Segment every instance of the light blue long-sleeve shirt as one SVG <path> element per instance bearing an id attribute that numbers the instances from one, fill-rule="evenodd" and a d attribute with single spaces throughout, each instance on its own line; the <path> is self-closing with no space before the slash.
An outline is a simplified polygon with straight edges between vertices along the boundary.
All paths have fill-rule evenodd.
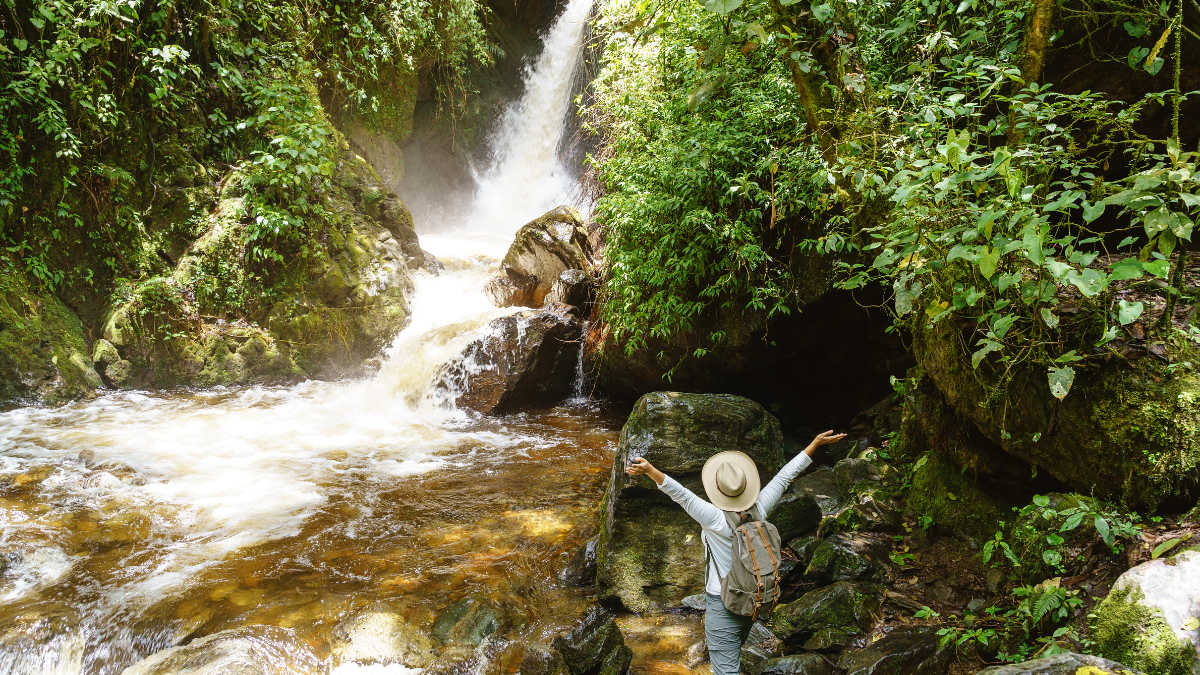
<path id="1" fill-rule="evenodd" d="M 702 526 L 702 539 L 707 551 L 711 554 L 705 592 L 719 596 L 721 589 L 721 579 L 729 573 L 732 562 L 733 530 L 726 521 L 723 511 L 709 502 L 701 498 L 667 475 L 659 489 L 681 505 L 688 515 Z M 784 466 L 768 484 L 761 489 L 756 504 L 764 520 L 797 475 L 811 464 L 811 458 L 802 451 Z"/>

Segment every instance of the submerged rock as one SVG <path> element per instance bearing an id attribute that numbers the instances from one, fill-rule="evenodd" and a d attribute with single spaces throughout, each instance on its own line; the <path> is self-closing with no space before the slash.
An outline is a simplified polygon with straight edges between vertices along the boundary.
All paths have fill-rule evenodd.
<path id="1" fill-rule="evenodd" d="M 633 652 L 624 644 L 624 637 L 612 614 L 601 608 L 592 608 L 580 623 L 570 631 L 555 637 L 551 647 L 561 655 L 572 675 L 619 675 L 627 671 Z"/>
<path id="2" fill-rule="evenodd" d="M 488 603 L 474 598 L 465 598 L 454 603 L 440 614 L 433 624 L 431 631 L 431 637 L 439 643 L 473 647 L 479 645 L 485 638 L 499 631 L 503 623 L 502 619 L 497 609 Z"/>
<path id="3" fill-rule="evenodd" d="M 942 645 L 939 637 L 933 629 L 907 627 L 894 630 L 863 649 L 845 653 L 838 659 L 838 666 L 846 671 L 846 675 L 944 675 L 954 654 L 954 646 Z"/>
<path id="4" fill-rule="evenodd" d="M 28 610 L 6 618 L 6 625 L 0 629 L 0 673 L 16 675 L 74 674 L 82 672 L 86 645 L 86 636 L 76 622 L 74 615 L 64 607 L 56 608 Z M 5 566 L 6 558 L 0 556 L 0 568 Z"/>
<path id="5" fill-rule="evenodd" d="M 627 476 L 623 470 L 634 457 L 641 456 L 694 492 L 704 496 L 699 470 L 711 455 L 727 450 L 740 450 L 753 458 L 765 482 L 783 466 L 783 442 L 778 421 L 754 401 L 736 396 L 657 392 L 640 398 L 622 431 L 602 509 L 603 521 L 597 556 L 597 588 L 600 600 L 638 612 L 675 608 L 684 597 L 703 590 L 704 558 L 699 526 L 648 478 Z"/>
<path id="6" fill-rule="evenodd" d="M 795 601 L 775 608 L 771 618 L 771 626 L 775 633 L 785 644 L 800 645 L 822 629 L 831 629 L 844 632 L 847 637 L 857 638 L 874 625 L 879 616 L 883 593 L 880 587 L 843 581 L 810 592 Z"/>
<path id="7" fill-rule="evenodd" d="M 274 675 L 285 670 L 290 674 L 301 675 L 324 673 L 326 666 L 316 657 L 311 648 L 290 629 L 263 625 L 251 625 L 228 630 L 197 639 L 184 646 L 171 648 L 154 654 L 123 671 L 122 675 Z"/>
<path id="8" fill-rule="evenodd" d="M 353 662 L 368 664 L 380 663 L 384 664 L 397 663 L 409 668 L 423 668 L 433 661 L 432 642 L 416 628 L 409 625 L 397 614 L 377 611 L 371 611 L 359 614 L 340 624 L 334 630 L 330 647 L 335 666 L 342 663 Z"/>
<path id="9" fill-rule="evenodd" d="M 976 675 L 1077 675 L 1082 672 L 1088 675 L 1141 675 L 1139 671 L 1135 671 L 1122 664 L 1099 657 L 1068 652 L 1014 664 L 988 667 Z"/>
<path id="10" fill-rule="evenodd" d="M 1090 632 L 1100 653 L 1133 668 L 1156 674 L 1177 675 L 1200 672 L 1200 551 L 1186 551 L 1172 557 L 1147 561 L 1123 573 L 1117 580 L 1109 594 L 1094 610 L 1095 617 L 1090 624 Z"/>
<path id="11" fill-rule="evenodd" d="M 561 653 L 554 649 L 544 645 L 534 643 L 526 646 L 520 665 L 519 672 L 523 675 L 569 675 L 570 671 Z"/>
<path id="12" fill-rule="evenodd" d="M 553 404 L 568 394 L 575 376 L 580 325 L 578 320 L 566 305 L 553 305 L 540 310 L 521 312 L 497 319 L 488 324 L 483 336 L 469 343 L 459 356 L 442 367 L 435 380 L 435 385 L 454 399 L 458 407 L 486 414 L 504 412 L 520 406 Z"/>
<path id="13" fill-rule="evenodd" d="M 582 218 L 576 210 L 568 206 L 560 206 L 524 226 L 517 232 L 514 240 L 502 262 L 500 272 L 486 284 L 484 291 L 493 304 L 500 307 L 515 306 L 542 307 L 554 285 L 566 270 L 586 270 L 591 264 L 591 250 Z"/>

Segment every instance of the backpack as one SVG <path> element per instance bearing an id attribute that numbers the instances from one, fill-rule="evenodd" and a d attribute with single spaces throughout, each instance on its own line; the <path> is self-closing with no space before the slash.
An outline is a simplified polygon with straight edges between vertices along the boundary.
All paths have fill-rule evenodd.
<path id="1" fill-rule="evenodd" d="M 725 511 L 724 515 L 734 534 L 731 570 L 721 581 L 721 600 L 730 612 L 756 620 L 764 607 L 769 604 L 766 613 L 771 612 L 777 603 L 781 592 L 779 585 L 779 566 L 781 559 L 781 542 L 777 527 L 762 519 L 756 506 L 748 511 L 738 513 Z"/>

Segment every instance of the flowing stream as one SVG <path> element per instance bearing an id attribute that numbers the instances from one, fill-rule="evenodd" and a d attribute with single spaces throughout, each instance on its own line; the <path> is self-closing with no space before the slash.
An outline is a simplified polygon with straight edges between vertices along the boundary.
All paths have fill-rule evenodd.
<path id="1" fill-rule="evenodd" d="M 0 673 L 115 674 L 154 652 L 229 628 L 259 624 L 292 629 L 324 659 L 336 624 L 358 610 L 383 608 L 426 632 L 441 609 L 460 599 L 481 596 L 501 608 L 508 635 L 546 636 L 591 603 L 588 589 L 571 589 L 554 580 L 569 555 L 591 536 L 621 421 L 580 396 L 556 409 L 486 419 L 460 411 L 429 387 L 433 373 L 495 318 L 515 310 L 491 307 L 480 290 L 521 224 L 568 199 L 574 178 L 557 157 L 590 0 L 571 0 L 545 39 L 543 57 L 526 72 L 527 93 L 507 114 L 496 139 L 496 164 L 481 177 L 473 216 L 460 231 L 422 235 L 422 244 L 447 265 L 441 276 L 417 273 L 411 325 L 398 336 L 373 380 L 195 391 L 119 392 L 57 408 L 25 407 L 0 414 Z M 402 666 L 363 666 L 347 662 L 333 672 L 407 673 Z M 279 650 L 279 672 L 291 672 L 286 650 Z"/>

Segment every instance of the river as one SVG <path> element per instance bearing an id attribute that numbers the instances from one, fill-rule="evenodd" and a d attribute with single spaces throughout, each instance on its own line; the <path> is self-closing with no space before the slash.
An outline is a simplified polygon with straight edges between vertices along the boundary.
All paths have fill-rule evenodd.
<path id="1" fill-rule="evenodd" d="M 261 624 L 291 628 L 320 655 L 326 655 L 334 626 L 360 609 L 382 608 L 426 628 L 443 608 L 464 597 L 484 598 L 501 609 L 507 636 L 546 636 L 563 627 L 593 602 L 592 593 L 556 582 L 557 571 L 598 526 L 597 515 L 622 420 L 601 403 L 578 396 L 553 409 L 486 418 L 456 409 L 453 393 L 431 388 L 432 374 L 495 318 L 516 310 L 492 307 L 480 291 L 520 225 L 571 198 L 575 178 L 558 157 L 590 0 L 572 0 L 546 36 L 542 56 L 526 73 L 526 96 L 510 108 L 497 134 L 494 164 L 481 173 L 472 215 L 460 229 L 424 231 L 421 243 L 447 266 L 439 276 L 417 272 L 411 324 L 395 339 L 378 374 L 364 381 L 304 382 L 293 386 L 118 392 L 57 408 L 27 407 L 0 415 L 0 673 L 114 675 L 154 652 L 232 627 Z M 347 662 L 333 672 L 408 673 L 402 666 L 362 666 Z M 642 624 L 632 616 L 622 622 L 635 633 Z M 495 661 L 483 653 L 472 670 Z M 290 670 L 284 653 L 279 672 Z"/>

